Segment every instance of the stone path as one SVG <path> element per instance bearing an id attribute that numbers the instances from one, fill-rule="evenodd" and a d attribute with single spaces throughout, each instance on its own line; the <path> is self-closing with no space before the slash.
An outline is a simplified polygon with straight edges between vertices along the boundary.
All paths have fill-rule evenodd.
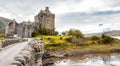
<path id="1" fill-rule="evenodd" d="M 10 65 L 12 62 L 15 56 L 26 46 L 27 46 L 27 43 L 32 40 L 30 39 L 28 39 L 28 41 L 20 43 L 12 44 L 15 46 L 11 46 L 1 51 L 0 52 L 0 66 L 10 66 Z"/>

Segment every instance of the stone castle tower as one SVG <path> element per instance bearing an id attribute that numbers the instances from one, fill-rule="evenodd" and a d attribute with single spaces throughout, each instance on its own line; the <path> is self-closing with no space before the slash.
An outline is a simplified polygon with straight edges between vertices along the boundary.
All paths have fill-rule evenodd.
<path id="1" fill-rule="evenodd" d="M 36 27 L 40 29 L 39 26 L 43 27 L 47 27 L 45 28 L 50 29 L 54 31 L 55 27 L 54 24 L 55 26 L 55 14 L 52 14 L 49 9 L 49 7 L 46 7 L 45 10 L 41 10 L 34 18 L 36 24 L 38 24 L 40 25 Z"/>
<path id="2" fill-rule="evenodd" d="M 43 27 L 46 27 L 44 28 L 50 29 L 54 31 L 55 29 L 55 14 L 52 14 L 49 9 L 49 7 L 46 7 L 45 10 L 41 10 L 34 18 L 34 22 L 27 21 L 29 22 L 23 21 L 23 22 L 18 24 L 14 19 L 12 22 L 11 22 L 6 26 L 7 30 L 6 29 L 6 34 L 9 34 L 10 32 L 14 34 L 17 34 L 17 37 L 26 38 L 28 38 L 32 36 L 32 34 L 36 28 L 40 30 L 42 26 Z"/>

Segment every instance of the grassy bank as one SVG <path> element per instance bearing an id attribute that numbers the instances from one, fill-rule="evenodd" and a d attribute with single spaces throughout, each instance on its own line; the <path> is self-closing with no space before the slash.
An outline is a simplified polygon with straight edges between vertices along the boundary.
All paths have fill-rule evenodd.
<path id="1" fill-rule="evenodd" d="M 87 51 L 91 51 L 95 52 L 93 51 L 102 52 L 111 52 L 111 50 L 115 49 L 119 49 L 120 47 L 120 40 L 116 39 L 114 39 L 114 41 L 110 43 L 109 42 L 109 41 L 105 39 L 103 40 L 100 38 L 102 37 L 96 37 L 98 38 L 94 37 L 87 37 L 77 40 L 79 39 L 75 40 L 75 38 L 74 41 L 76 41 L 77 42 L 71 42 L 67 41 L 66 39 L 70 38 L 70 36 L 44 36 L 43 39 L 46 44 L 45 46 L 45 50 L 50 53 L 53 54 L 70 54 L 74 52 L 79 52 L 77 51 L 82 52 Z M 105 41 L 105 40 L 108 42 L 107 44 Z M 78 42 L 77 41 L 79 42 L 81 43 L 76 43 Z M 109 38 L 108 36 L 107 38 Z M 103 43 L 101 43 L 102 41 Z M 111 38 L 110 39 L 111 41 Z M 100 41 L 101 39 L 101 42 Z"/>

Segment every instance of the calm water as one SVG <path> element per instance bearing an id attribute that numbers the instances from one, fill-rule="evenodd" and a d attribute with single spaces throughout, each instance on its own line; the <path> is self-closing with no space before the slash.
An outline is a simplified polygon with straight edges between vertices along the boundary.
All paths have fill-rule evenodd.
<path id="1" fill-rule="evenodd" d="M 120 36 L 111 36 L 118 39 L 120 39 Z"/>
<path id="2" fill-rule="evenodd" d="M 110 54 L 93 54 L 85 55 L 81 56 L 69 57 L 65 59 L 56 61 L 54 64 L 54 65 L 51 66 L 120 66 L 120 54 L 116 53 L 112 53 Z"/>

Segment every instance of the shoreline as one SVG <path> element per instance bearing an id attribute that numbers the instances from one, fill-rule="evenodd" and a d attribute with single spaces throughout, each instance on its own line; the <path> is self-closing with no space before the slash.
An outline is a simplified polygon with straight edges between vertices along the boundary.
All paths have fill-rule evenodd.
<path id="1" fill-rule="evenodd" d="M 49 52 L 45 52 L 44 57 L 44 58 L 55 57 L 61 58 L 64 57 L 70 56 L 83 55 L 97 53 L 120 53 L 120 48 L 114 48 L 116 49 L 111 49 L 109 52 L 105 51 L 107 52 L 103 51 L 91 50 L 79 51 L 75 51 L 68 53 L 64 53 L 58 54 L 54 53 L 54 54 Z"/>
<path id="2" fill-rule="evenodd" d="M 44 56 L 43 61 L 43 66 L 46 65 L 44 66 L 49 65 L 51 65 L 55 63 L 57 61 L 59 61 L 65 59 L 72 59 L 70 58 L 75 59 L 80 59 L 78 58 L 85 59 L 86 57 L 90 57 L 89 58 L 96 56 L 95 57 L 103 55 L 105 56 L 118 55 L 119 54 L 120 56 L 120 52 L 93 52 L 95 53 L 83 54 L 79 54 L 73 55 L 69 55 L 61 57 L 56 56 L 52 56 L 45 58 Z"/>

